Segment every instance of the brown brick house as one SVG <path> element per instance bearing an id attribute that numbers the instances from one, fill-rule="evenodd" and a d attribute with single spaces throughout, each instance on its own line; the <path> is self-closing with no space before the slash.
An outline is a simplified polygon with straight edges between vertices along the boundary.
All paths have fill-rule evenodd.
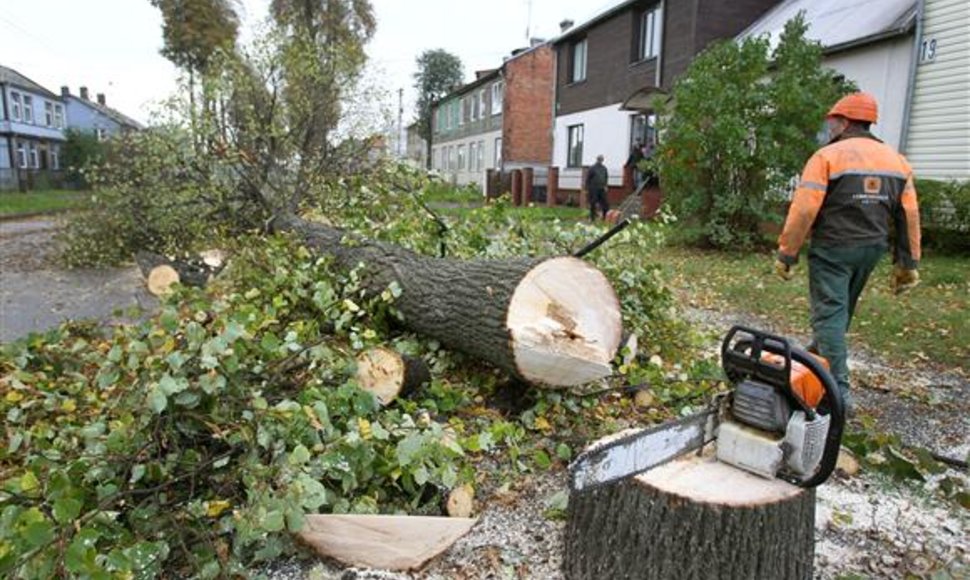
<path id="1" fill-rule="evenodd" d="M 535 40 L 530 48 L 517 50 L 497 69 L 478 72 L 474 81 L 464 85 L 435 104 L 432 113 L 432 167 L 457 184 L 477 184 L 485 191 L 485 181 L 489 173 L 498 174 L 514 169 L 529 167 L 543 176 L 552 159 L 553 140 L 552 133 L 553 115 L 554 53 L 551 44 Z"/>
<path id="2" fill-rule="evenodd" d="M 654 140 L 654 118 L 650 108 L 653 94 L 669 91 L 676 77 L 686 70 L 694 56 L 715 40 L 734 37 L 780 0 L 630 0 L 620 2 L 584 23 L 567 29 L 552 42 L 556 55 L 554 146 L 552 165 L 560 168 L 559 188 L 566 190 L 579 190 L 583 167 L 592 164 L 598 154 L 604 154 L 610 175 L 611 203 L 618 201 L 626 191 L 622 184 L 623 166 L 634 142 L 648 143 Z"/>

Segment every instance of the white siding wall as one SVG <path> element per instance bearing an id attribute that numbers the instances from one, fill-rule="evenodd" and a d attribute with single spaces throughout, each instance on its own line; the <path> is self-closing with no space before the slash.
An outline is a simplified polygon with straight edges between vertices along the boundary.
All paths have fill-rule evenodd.
<path id="1" fill-rule="evenodd" d="M 899 149 L 902 130 L 903 115 L 913 51 L 913 35 L 908 35 L 825 57 L 824 65 L 843 74 L 846 78 L 855 82 L 859 89 L 874 94 L 879 104 L 879 121 L 873 128 L 873 133 L 887 143 Z"/>
<path id="2" fill-rule="evenodd" d="M 459 185 L 476 184 L 484 191 L 486 171 L 488 169 L 495 168 L 495 140 L 502 137 L 502 131 L 492 131 L 449 141 L 437 143 L 432 148 L 432 159 L 433 167 L 445 178 Z M 456 151 L 459 146 L 463 146 L 465 154 L 465 165 L 464 169 L 449 170 L 446 165 L 440 164 L 442 151 L 447 152 L 449 147 L 453 147 Z M 471 143 L 484 143 L 483 167 L 479 170 L 471 171 L 470 164 L 469 151 Z M 457 165 L 457 151 L 455 157 Z"/>
<path id="3" fill-rule="evenodd" d="M 944 179 L 970 179 L 970 3 L 966 0 L 925 0 L 922 43 L 936 42 L 934 59 L 921 59 L 918 65 L 908 138 L 905 151 L 918 177 Z"/>
<path id="4" fill-rule="evenodd" d="M 570 126 L 582 124 L 584 128 L 583 158 L 582 165 L 593 165 L 598 154 L 605 155 L 604 163 L 609 173 L 609 184 L 618 186 L 622 184 L 622 168 L 628 157 L 630 148 L 631 112 L 620 110 L 621 103 L 608 106 L 556 117 L 554 129 L 554 145 L 552 165 L 560 167 L 560 176 L 559 187 L 563 189 L 580 189 L 581 168 L 567 168 L 568 140 L 568 130 Z"/>

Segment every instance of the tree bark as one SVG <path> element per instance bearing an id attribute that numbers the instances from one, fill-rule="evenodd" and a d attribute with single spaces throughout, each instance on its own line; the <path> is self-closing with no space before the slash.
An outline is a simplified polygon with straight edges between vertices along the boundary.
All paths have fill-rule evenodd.
<path id="1" fill-rule="evenodd" d="M 693 455 L 615 484 L 572 494 L 569 504 L 563 570 L 566 579 L 609 578 L 663 579 L 809 579 L 813 578 L 815 489 L 803 489 L 776 479 L 764 479 L 706 457 Z"/>
<path id="2" fill-rule="evenodd" d="M 619 301 L 613 288 L 603 274 L 584 261 L 570 257 L 542 258 L 517 258 L 505 260 L 456 260 L 423 256 L 392 244 L 364 240 L 337 229 L 291 216 L 279 216 L 273 221 L 274 230 L 296 232 L 311 249 L 334 256 L 338 266 L 348 270 L 365 263 L 363 285 L 370 295 L 380 295 L 393 281 L 403 290 L 393 305 L 402 314 L 404 326 L 419 334 L 439 340 L 444 346 L 487 361 L 527 382 L 541 385 L 564 386 L 581 384 L 610 375 L 622 332 Z"/>

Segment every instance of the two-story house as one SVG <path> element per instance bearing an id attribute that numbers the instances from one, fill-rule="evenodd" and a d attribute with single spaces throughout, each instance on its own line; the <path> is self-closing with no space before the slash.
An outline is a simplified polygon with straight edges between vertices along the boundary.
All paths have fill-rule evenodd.
<path id="1" fill-rule="evenodd" d="M 580 190 L 584 166 L 592 165 L 597 155 L 603 154 L 610 175 L 611 203 L 621 198 L 622 168 L 634 144 L 650 146 L 655 138 L 655 117 L 651 109 L 652 97 L 667 92 L 696 55 L 715 40 L 734 37 L 774 5 L 779 0 L 696 0 L 680 1 L 658 0 L 625 0 L 617 3 L 586 22 L 573 27 L 568 21 L 563 23 L 564 32 L 553 42 L 556 52 L 555 112 L 553 165 L 560 167 L 559 190 Z"/>
<path id="2" fill-rule="evenodd" d="M 106 105 L 105 93 L 96 94 L 96 101 L 92 101 L 89 97 L 88 88 L 83 86 L 79 88 L 79 96 L 71 95 L 69 87 L 63 86 L 61 90 L 61 95 L 67 107 L 68 127 L 84 132 L 95 134 L 99 140 L 105 140 L 112 137 L 120 136 L 132 131 L 138 131 L 144 128 L 141 123 Z"/>
<path id="3" fill-rule="evenodd" d="M 554 54 L 551 44 L 535 39 L 530 47 L 516 50 L 496 70 L 478 72 L 476 80 L 459 88 L 439 101 L 433 109 L 432 154 L 432 167 L 457 184 L 477 184 L 485 192 L 488 188 L 485 182 L 488 175 L 508 177 L 508 170 L 530 168 L 543 177 L 551 161 L 552 147 L 552 102 L 554 75 Z"/>
<path id="4" fill-rule="evenodd" d="M 66 112 L 64 102 L 55 94 L 11 68 L 0 66 L 0 142 L 0 190 L 22 190 L 60 186 L 62 178 L 62 146 L 65 140 Z"/>

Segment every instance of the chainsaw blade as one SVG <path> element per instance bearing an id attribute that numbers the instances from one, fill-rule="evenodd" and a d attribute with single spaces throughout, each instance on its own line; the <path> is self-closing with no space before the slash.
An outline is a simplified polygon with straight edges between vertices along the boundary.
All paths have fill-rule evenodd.
<path id="1" fill-rule="evenodd" d="M 581 453 L 569 467 L 571 491 L 579 491 L 590 489 L 641 473 L 703 446 L 714 439 L 718 422 L 719 413 L 716 407 L 676 421 L 648 428 L 621 432 L 612 439 L 607 440 Z"/>

